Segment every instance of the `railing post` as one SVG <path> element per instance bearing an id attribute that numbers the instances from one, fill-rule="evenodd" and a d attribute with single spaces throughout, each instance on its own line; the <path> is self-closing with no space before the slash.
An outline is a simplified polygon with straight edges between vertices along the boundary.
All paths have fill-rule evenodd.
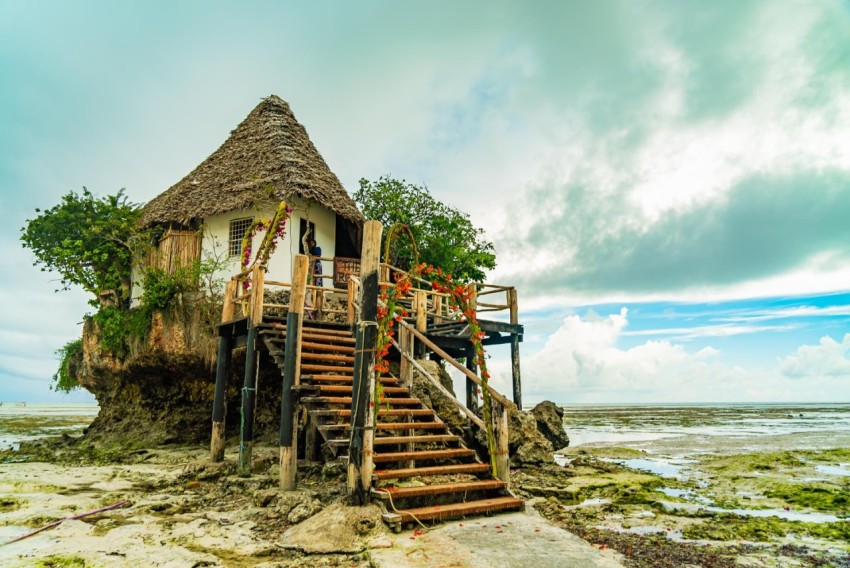
<path id="1" fill-rule="evenodd" d="M 354 281 L 349 279 L 347 283 L 347 320 L 349 325 L 353 325 L 355 322 L 355 306 L 354 302 L 355 298 L 355 288 Z"/>
<path id="2" fill-rule="evenodd" d="M 522 410 L 522 402 L 520 364 L 519 336 L 516 332 L 511 332 L 511 356 L 512 372 L 513 400 L 519 409 Z M 518 311 L 517 292 L 516 288 L 510 288 L 507 293 L 510 312 L 510 323 L 513 325 L 518 325 Z"/>
<path id="3" fill-rule="evenodd" d="M 423 334 L 427 333 L 427 292 L 420 290 L 415 292 L 414 300 L 415 302 L 416 326 L 417 331 Z M 416 358 L 424 358 L 425 354 L 425 346 L 420 342 L 416 342 L 415 350 Z"/>
<path id="4" fill-rule="evenodd" d="M 443 320 L 442 315 L 442 311 L 443 297 L 439 295 L 434 295 L 434 323 L 441 323 Z"/>
<path id="5" fill-rule="evenodd" d="M 238 283 L 236 279 L 231 279 L 225 286 L 223 307 L 222 312 L 222 323 L 234 320 L 233 319 L 234 303 L 234 299 L 237 294 Z"/>
<path id="6" fill-rule="evenodd" d="M 367 221 L 364 225 L 361 270 L 360 309 L 356 334 L 351 414 L 351 433 L 347 482 L 349 499 L 352 504 L 364 504 L 369 501 L 373 464 L 372 458 L 374 413 L 373 398 L 374 356 L 377 338 L 377 303 L 379 286 L 378 282 L 382 225 L 379 221 Z"/>
<path id="7" fill-rule="evenodd" d="M 475 382 L 467 376 L 466 378 L 466 405 L 468 409 L 474 412 L 477 412 L 479 403 L 477 393 L 477 386 Z M 466 368 L 472 372 L 477 374 L 477 369 L 475 349 L 471 344 L 466 350 Z"/>
<path id="8" fill-rule="evenodd" d="M 306 255 L 298 254 L 295 258 L 293 271 L 289 310 L 287 316 L 283 379 L 282 383 L 279 440 L 280 474 L 279 486 L 281 490 L 289 491 L 296 489 L 297 453 L 297 436 L 295 430 L 296 419 L 295 415 L 296 411 L 293 396 L 293 386 L 298 383 L 301 335 L 309 261 Z"/>
<path id="9" fill-rule="evenodd" d="M 402 356 L 400 360 L 400 368 L 399 373 L 402 386 L 412 387 L 412 374 L 413 368 L 411 362 L 403 354 L 413 355 L 413 348 L 412 350 L 413 338 L 411 332 L 404 326 L 399 326 L 399 347 L 402 352 Z"/>
<path id="10" fill-rule="evenodd" d="M 263 319 L 264 285 L 265 271 L 256 263 L 252 272 L 251 317 L 251 323 L 256 326 L 262 323 Z"/>
<path id="11" fill-rule="evenodd" d="M 314 316 L 316 321 L 321 321 L 324 301 L 324 290 L 320 288 L 320 289 L 314 291 L 315 293 L 314 312 Z"/>
<path id="12" fill-rule="evenodd" d="M 493 401 L 492 408 L 493 429 L 496 449 L 496 477 L 500 480 L 506 483 L 506 489 L 510 489 L 510 476 L 509 435 L 509 411 L 505 406 L 497 401 Z"/>
<path id="13" fill-rule="evenodd" d="M 471 312 L 476 313 L 477 311 L 478 291 L 478 287 L 476 283 L 471 283 L 467 286 L 470 293 L 470 297 L 469 308 Z"/>

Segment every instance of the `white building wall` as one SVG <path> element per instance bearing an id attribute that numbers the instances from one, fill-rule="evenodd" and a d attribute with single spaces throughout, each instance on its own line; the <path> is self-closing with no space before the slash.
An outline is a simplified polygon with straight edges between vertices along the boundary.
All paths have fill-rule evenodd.
<path id="1" fill-rule="evenodd" d="M 299 250 L 298 236 L 301 219 L 306 219 L 315 224 L 317 245 L 321 247 L 323 257 L 335 257 L 336 223 L 335 213 L 323 206 L 314 203 L 309 206 L 304 200 L 294 200 L 289 204 L 295 207 L 286 226 L 285 237 L 279 240 L 270 260 L 266 279 L 291 283 L 292 268 L 295 256 Z M 259 208 L 232 212 L 207 218 L 204 222 L 204 232 L 202 244 L 202 257 L 220 259 L 223 265 L 214 277 L 227 281 L 241 270 L 240 256 L 228 257 L 229 226 L 231 220 L 247 217 L 269 219 L 273 217 L 277 207 L 277 203 L 269 203 Z M 255 236 L 252 247 L 252 262 L 266 233 L 260 232 Z M 331 275 L 333 268 L 331 261 L 324 261 L 323 272 Z M 332 280 L 328 278 L 322 283 L 326 287 L 332 287 Z"/>

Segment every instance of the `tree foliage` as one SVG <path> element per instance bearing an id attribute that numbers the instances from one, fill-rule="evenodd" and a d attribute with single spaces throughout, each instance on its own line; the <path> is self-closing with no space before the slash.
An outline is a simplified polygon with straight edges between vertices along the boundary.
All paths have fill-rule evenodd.
<path id="1" fill-rule="evenodd" d="M 408 225 L 416 241 L 421 261 L 439 268 L 461 280 L 484 281 L 484 269 L 494 268 L 496 264 L 493 244 L 485 239 L 483 229 L 474 226 L 468 215 L 435 199 L 425 186 L 419 186 L 384 176 L 375 181 L 361 179 L 359 188 L 353 197 L 367 218 L 381 221 L 386 228 L 396 223 Z M 413 260 L 412 246 L 409 238 L 402 236 L 392 245 L 391 258 L 385 260 L 403 268 L 410 268 Z"/>
<path id="2" fill-rule="evenodd" d="M 132 245 L 136 231 L 136 223 L 141 212 L 139 206 L 128 202 L 123 189 L 112 195 L 97 197 L 84 187 L 81 194 L 72 191 L 63 196 L 60 204 L 43 211 L 36 209 L 37 216 L 26 221 L 21 237 L 24 247 L 32 250 L 36 258 L 33 266 L 40 266 L 42 271 L 54 271 L 60 275 L 61 289 L 66 290 L 77 284 L 95 296 L 94 305 L 104 301 L 105 295 L 112 295 L 120 305 L 126 305 L 130 295 L 130 273 L 133 256 Z"/>

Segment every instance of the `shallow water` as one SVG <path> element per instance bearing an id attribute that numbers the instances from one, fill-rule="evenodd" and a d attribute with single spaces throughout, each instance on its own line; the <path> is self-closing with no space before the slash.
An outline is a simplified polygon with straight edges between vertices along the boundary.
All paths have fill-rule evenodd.
<path id="1" fill-rule="evenodd" d="M 651 442 L 673 438 L 690 437 L 694 439 L 715 437 L 742 440 L 791 434 L 819 434 L 825 432 L 850 434 L 850 404 L 748 404 L 716 405 L 700 404 L 694 405 L 573 406 L 564 406 L 564 423 L 573 447 L 589 444 L 606 443 L 627 444 L 631 447 L 634 442 Z"/>
<path id="2" fill-rule="evenodd" d="M 10 449 L 17 449 L 20 443 L 63 433 L 74 435 L 82 432 L 94 419 L 100 408 L 93 404 L 65 404 L 28 403 L 24 405 L 13 403 L 3 403 L 0 407 L 0 450 Z"/>

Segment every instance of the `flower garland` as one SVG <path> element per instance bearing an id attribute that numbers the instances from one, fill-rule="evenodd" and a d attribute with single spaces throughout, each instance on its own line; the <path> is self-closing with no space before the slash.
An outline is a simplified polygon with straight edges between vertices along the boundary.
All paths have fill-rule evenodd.
<path id="1" fill-rule="evenodd" d="M 266 271 L 271 257 L 277 246 L 279 240 L 285 236 L 285 227 L 293 208 L 285 202 L 280 202 L 276 212 L 272 219 L 257 219 L 247 228 L 242 240 L 241 265 L 243 275 L 242 280 L 243 291 L 247 292 L 250 287 L 250 281 L 246 273 L 248 268 L 251 264 L 253 238 L 261 231 L 267 231 L 260 245 L 255 263 L 259 263 L 260 268 Z M 274 230 L 269 230 L 272 226 Z"/>
<path id="2" fill-rule="evenodd" d="M 414 258 L 414 267 L 410 273 L 401 273 L 396 276 L 394 285 L 381 285 L 380 300 L 377 313 L 378 327 L 375 364 L 373 368 L 375 375 L 375 400 L 380 404 L 385 402 L 380 376 L 390 370 L 387 358 L 392 338 L 395 334 L 393 327 L 409 314 L 398 302 L 400 298 L 409 298 L 413 275 L 430 281 L 434 291 L 447 294 L 450 300 L 450 308 L 454 311 L 466 322 L 472 333 L 470 339 L 475 355 L 475 361 L 479 368 L 482 386 L 480 390 L 484 405 L 483 411 L 492 471 L 493 475 L 497 475 L 496 460 L 496 446 L 492 423 L 492 407 L 489 385 L 490 374 L 487 367 L 486 356 L 482 343 L 485 335 L 478 321 L 476 313 L 472 306 L 472 293 L 468 286 L 454 282 L 451 275 L 445 273 L 442 269 L 418 262 L 418 253 L 413 237 L 408 226 L 396 224 L 388 232 L 385 248 L 385 256 L 389 252 L 392 240 L 398 238 L 399 234 L 406 230 L 413 242 Z"/>

